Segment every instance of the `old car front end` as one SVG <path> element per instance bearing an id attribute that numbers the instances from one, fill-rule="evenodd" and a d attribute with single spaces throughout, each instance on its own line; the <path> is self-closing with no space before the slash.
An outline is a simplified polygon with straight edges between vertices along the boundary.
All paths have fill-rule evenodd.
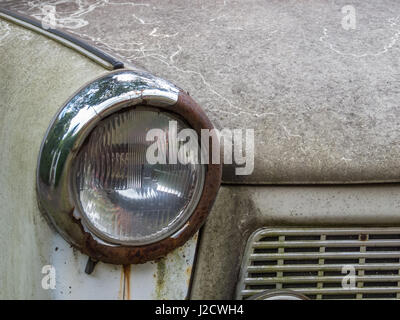
<path id="1" fill-rule="evenodd" d="M 246 15 L 237 14 L 243 9 L 241 3 L 197 3 L 195 11 L 189 4 L 152 2 L 145 4 L 106 1 L 45 3 L 5 1 L 0 12 L 1 136 L 3 151 L 0 155 L 1 238 L 1 298 L 92 299 L 256 299 L 260 300 L 343 299 L 400 299 L 400 260 L 399 115 L 398 64 L 396 54 L 399 32 L 393 11 L 400 9 L 395 3 L 382 8 L 370 1 L 342 10 L 347 4 L 302 3 L 287 7 L 286 2 L 246 3 Z M 360 31 L 346 26 L 354 7 L 359 17 Z M 184 148 L 172 164 L 175 133 Z M 153 163 L 147 156 L 151 147 L 156 149 Z M 188 134 L 180 140 L 179 131 Z"/>

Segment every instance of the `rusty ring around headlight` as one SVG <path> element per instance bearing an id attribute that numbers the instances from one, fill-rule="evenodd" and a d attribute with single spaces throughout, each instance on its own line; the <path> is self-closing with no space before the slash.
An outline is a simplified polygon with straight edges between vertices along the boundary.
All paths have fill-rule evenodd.
<path id="1" fill-rule="evenodd" d="M 105 242 L 92 234 L 82 223 L 82 219 L 77 218 L 74 212 L 76 206 L 73 201 L 70 180 L 74 159 L 84 141 L 99 121 L 109 115 L 124 108 L 139 105 L 153 106 L 162 110 L 178 114 L 200 135 L 200 129 L 213 129 L 213 125 L 199 105 L 187 94 L 166 81 L 146 73 L 128 70 L 118 70 L 96 80 L 83 88 L 70 99 L 58 113 L 49 128 L 43 141 L 39 157 L 37 173 L 37 189 L 39 206 L 63 237 L 72 245 L 95 260 L 116 264 L 127 264 L 140 263 L 161 258 L 174 249 L 182 245 L 198 231 L 210 211 L 217 194 L 221 181 L 222 168 L 221 164 L 211 164 L 211 160 L 213 144 L 209 142 L 210 148 L 210 160 L 206 170 L 203 192 L 195 209 L 184 225 L 172 235 L 157 242 L 139 246 L 117 245 Z"/>

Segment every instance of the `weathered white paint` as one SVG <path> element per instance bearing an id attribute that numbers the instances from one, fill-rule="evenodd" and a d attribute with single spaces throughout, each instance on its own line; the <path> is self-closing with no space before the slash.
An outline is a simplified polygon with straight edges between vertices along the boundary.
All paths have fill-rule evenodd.
<path id="1" fill-rule="evenodd" d="M 0 299 L 50 299 L 50 291 L 42 289 L 41 282 L 43 276 L 41 267 L 48 265 L 53 233 L 38 209 L 36 195 L 36 166 L 40 145 L 50 121 L 60 106 L 67 100 L 70 95 L 86 82 L 107 72 L 99 66 L 75 52 L 37 34 L 0 19 L 0 139 L 1 143 L 0 166 Z"/>
<path id="2" fill-rule="evenodd" d="M 50 263 L 55 267 L 56 273 L 56 286 L 55 290 L 51 290 L 51 299 L 123 299 L 121 287 L 123 280 L 122 266 L 106 264 L 99 262 L 96 266 L 92 274 L 89 275 L 84 272 L 88 257 L 73 249 L 59 234 L 53 234 L 53 249 L 50 255 Z"/>
<path id="3" fill-rule="evenodd" d="M 142 299 L 185 299 L 187 296 L 195 254 L 197 239 L 197 234 L 192 238 L 183 246 L 175 250 L 156 263 L 150 262 L 140 265 L 132 265 L 130 279 L 130 293 L 128 298 L 133 300 Z"/>
<path id="4" fill-rule="evenodd" d="M 51 119 L 64 102 L 80 87 L 87 82 L 108 71 L 72 50 L 44 37 L 0 19 L 0 138 L 2 149 L 0 157 L 0 299 L 133 299 L 148 298 L 181 299 L 186 298 L 197 239 L 197 235 L 183 247 L 176 250 L 157 263 L 151 262 L 143 265 L 131 266 L 131 272 L 126 272 L 127 267 L 98 263 L 94 271 L 90 276 L 84 272 L 88 257 L 73 249 L 48 225 L 37 206 L 35 185 L 36 179 L 36 166 L 40 145 Z M 56 273 L 56 288 L 45 290 L 41 286 L 44 275 L 41 268 L 46 265 L 54 266 Z"/>
<path id="5" fill-rule="evenodd" d="M 56 271 L 56 288 L 50 291 L 52 299 L 130 299 L 134 300 L 141 299 L 185 299 L 187 295 L 197 240 L 197 234 L 181 248 L 177 249 L 159 261 L 138 265 L 125 266 L 106 264 L 99 262 L 96 266 L 92 274 L 88 275 L 84 271 L 88 258 L 65 242 L 58 234 L 53 234 L 52 249 L 50 256 L 49 264 L 53 265 Z"/>

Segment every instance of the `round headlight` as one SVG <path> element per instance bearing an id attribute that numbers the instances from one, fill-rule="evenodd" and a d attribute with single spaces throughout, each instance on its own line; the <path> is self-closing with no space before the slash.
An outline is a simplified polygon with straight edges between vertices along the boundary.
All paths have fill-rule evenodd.
<path id="1" fill-rule="evenodd" d="M 84 144 L 75 160 L 75 192 L 80 211 L 89 229 L 99 237 L 114 243 L 141 245 L 158 241 L 175 232 L 184 224 L 193 212 L 199 200 L 203 188 L 205 172 L 204 166 L 198 162 L 185 164 L 170 164 L 168 160 L 168 146 L 175 142 L 169 140 L 168 130 L 173 122 L 179 131 L 190 128 L 181 118 L 171 113 L 148 109 L 131 108 L 125 111 L 114 113 L 97 124 Z M 166 163 L 150 164 L 146 157 L 147 150 L 154 142 L 146 138 L 151 129 L 161 130 L 166 138 L 156 142 L 159 152 L 165 152 Z M 195 150 L 194 154 L 200 154 L 200 148 L 198 144 Z"/>
<path id="2" fill-rule="evenodd" d="M 183 244 L 196 233 L 205 220 L 217 195 L 221 180 L 222 165 L 212 163 L 212 155 L 219 150 L 213 126 L 201 108 L 185 93 L 166 81 L 143 72 L 120 69 L 95 80 L 80 90 L 61 108 L 48 129 L 40 150 L 37 173 L 38 204 L 53 225 L 68 242 L 95 260 L 117 264 L 141 263 L 159 258 Z M 209 129 L 209 150 L 204 150 L 200 144 L 202 129 Z"/>

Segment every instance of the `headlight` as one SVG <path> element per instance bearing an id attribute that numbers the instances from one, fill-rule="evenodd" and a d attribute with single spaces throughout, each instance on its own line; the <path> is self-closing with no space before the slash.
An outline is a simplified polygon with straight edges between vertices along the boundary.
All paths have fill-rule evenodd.
<path id="1" fill-rule="evenodd" d="M 200 164 L 149 164 L 146 158 L 146 151 L 153 142 L 145 140 L 149 130 L 155 129 L 162 130 L 165 134 L 166 139 L 159 142 L 159 150 L 167 153 L 170 142 L 168 138 L 168 130 L 171 122 L 176 122 L 178 131 L 189 128 L 185 122 L 175 115 L 157 110 L 130 109 L 125 111 L 113 114 L 100 122 L 91 133 L 75 160 L 76 164 L 75 182 L 77 203 L 89 229 L 99 237 L 115 243 L 140 245 L 155 242 L 177 231 L 187 220 L 193 212 L 199 200 L 203 186 L 205 174 L 204 165 Z M 198 145 L 196 154 L 200 154 L 200 149 Z"/>
<path id="2" fill-rule="evenodd" d="M 189 161 L 158 163 L 148 161 L 146 153 L 151 143 L 157 143 L 158 153 L 167 153 L 171 145 L 181 143 L 169 139 L 170 124 L 174 123 L 178 132 L 184 129 L 194 129 L 199 138 L 201 129 L 213 129 L 212 125 L 200 107 L 186 94 L 167 82 L 148 74 L 125 70 L 115 72 L 96 80 L 78 92 L 58 113 L 49 128 L 40 151 L 37 176 L 38 202 L 42 210 L 65 239 L 74 246 L 94 259 L 117 264 L 140 263 L 161 257 L 175 248 L 184 244 L 201 226 L 210 210 L 219 188 L 221 177 L 221 164 L 199 164 L 201 150 L 199 141 L 186 145 L 182 157 Z M 165 140 L 147 140 L 147 135 L 153 128 L 164 134 Z M 213 142 L 209 154 L 211 160 Z"/>

